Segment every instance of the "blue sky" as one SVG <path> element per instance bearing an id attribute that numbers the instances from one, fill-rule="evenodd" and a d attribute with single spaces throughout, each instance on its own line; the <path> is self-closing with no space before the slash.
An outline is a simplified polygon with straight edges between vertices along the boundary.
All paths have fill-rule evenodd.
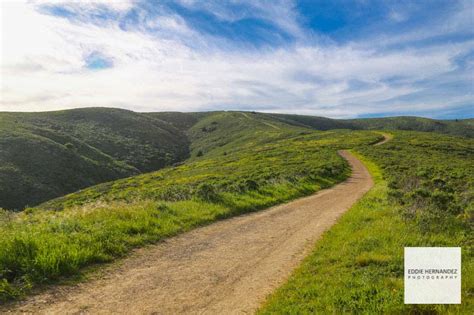
<path id="1" fill-rule="evenodd" d="M 0 110 L 31 111 L 97 106 L 119 107 L 140 111 L 250 110 L 307 114 L 340 118 L 415 115 L 437 118 L 474 118 L 474 1 L 307 1 L 201 1 L 187 0 L 165 1 L 79 1 L 47 0 L 2 3 L 2 96 Z"/>

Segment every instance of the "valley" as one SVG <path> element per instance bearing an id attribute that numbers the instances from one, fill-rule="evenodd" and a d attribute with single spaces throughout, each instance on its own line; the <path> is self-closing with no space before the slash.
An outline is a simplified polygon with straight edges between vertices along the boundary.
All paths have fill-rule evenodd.
<path id="1" fill-rule="evenodd" d="M 227 274 L 224 259 L 219 282 L 224 284 L 233 279 L 245 289 L 252 278 L 245 273 L 253 258 L 259 266 L 265 248 L 282 251 L 278 237 L 295 238 L 294 252 L 283 252 L 272 264 L 286 266 L 274 269 L 269 265 L 260 272 L 266 274 L 256 299 L 245 310 L 255 310 L 275 288 L 283 284 L 265 304 L 261 312 L 306 312 L 305 297 L 292 294 L 288 301 L 287 292 L 294 292 L 293 282 L 312 278 L 300 270 L 311 268 L 311 260 L 319 261 L 316 276 L 335 272 L 324 267 L 326 248 L 351 240 L 351 252 L 337 258 L 342 264 L 337 271 L 360 272 L 364 278 L 371 267 L 383 272 L 374 274 L 375 295 L 367 301 L 349 305 L 331 300 L 337 295 L 342 300 L 345 295 L 331 293 L 318 299 L 318 310 L 357 311 L 357 307 L 374 307 L 374 312 L 394 308 L 392 303 L 380 301 L 381 296 L 393 294 L 399 304 L 401 252 L 392 250 L 407 244 L 403 239 L 384 238 L 391 230 L 370 229 L 369 224 L 381 224 L 410 239 L 410 245 L 443 244 L 462 244 L 469 254 L 469 223 L 473 201 L 472 197 L 473 139 L 463 136 L 444 135 L 440 132 L 399 131 L 390 118 L 386 127 L 374 130 L 340 129 L 346 122 L 317 117 L 238 112 L 182 113 L 136 113 L 119 110 L 110 115 L 125 115 L 123 125 L 113 131 L 106 127 L 108 109 L 87 109 L 102 118 L 99 124 L 77 113 L 43 114 L 19 128 L 22 137 L 40 139 L 36 133 L 52 128 L 58 129 L 54 139 L 64 141 L 63 137 L 99 151 L 109 158 L 105 165 L 118 165 L 131 171 L 70 193 L 47 199 L 33 207 L 26 207 L 20 211 L 2 210 L 0 214 L 0 299 L 17 310 L 36 311 L 88 306 L 98 311 L 120 305 L 114 297 L 139 287 L 141 279 L 148 279 L 147 272 L 156 274 L 156 286 L 149 291 L 159 290 L 162 280 L 187 268 L 172 257 L 186 257 L 189 248 L 197 248 L 188 256 L 204 279 L 213 279 L 217 271 L 200 263 L 200 253 L 206 252 L 207 261 L 215 261 L 229 253 L 227 241 L 208 248 L 213 240 L 227 239 L 226 233 L 235 228 L 243 233 L 235 233 L 235 274 Z M 356 202 L 370 186 L 361 185 L 351 157 L 338 155 L 339 150 L 349 150 L 367 165 L 375 180 L 375 185 L 364 198 Z M 329 192 L 353 184 L 361 193 L 346 193 L 319 208 L 320 198 L 331 198 Z M 112 290 L 102 305 L 92 304 L 87 296 L 106 287 Z M 167 152 L 159 164 L 135 152 Z M 196 282 L 206 296 L 218 296 L 217 287 Z M 224 311 L 237 306 L 234 301 L 221 298 L 215 309 Z M 333 277 L 313 280 L 322 285 L 340 289 L 342 284 L 333 282 Z M 92 272 L 105 263 L 113 263 L 104 269 L 109 275 L 103 279 Z M 90 140 L 96 129 L 104 130 L 104 141 L 95 143 Z M 363 245 L 380 232 L 380 246 L 370 247 Z M 463 274 L 469 274 L 473 267 L 466 253 Z M 54 285 L 77 278 L 78 284 L 62 288 Z M 143 300 L 143 312 L 154 307 L 145 294 Z M 123 287 L 117 286 L 116 277 L 131 278 Z M 299 281 L 297 292 L 314 292 Z M 393 282 L 392 294 L 378 279 Z M 190 297 L 183 297 L 183 301 L 189 301 L 190 310 L 199 310 Z M 171 260 L 160 263 L 161 255 L 169 250 Z M 179 284 L 170 281 L 170 292 L 179 292 Z M 309 256 L 293 276 L 292 271 L 310 251 Z M 8 173 L 2 172 L 2 179 L 18 184 Z M 33 293 L 32 297 L 17 305 L 7 301 L 22 299 Z M 48 166 L 43 164 L 41 170 L 49 174 L 58 174 Z M 278 216 L 283 214 L 281 226 L 271 226 Z M 121 141 L 134 146 L 120 152 Z M 356 224 L 365 220 L 371 223 L 353 230 Z M 195 241 L 202 238 L 202 244 L 187 245 L 186 240 Z M 466 276 L 462 285 L 472 286 L 472 279 Z M 59 124 L 55 115 L 73 122 Z M 165 273 L 156 272 L 160 264 L 166 264 Z M 11 155 L 2 155 L 11 164 L 16 162 Z M 368 209 L 381 210 L 374 218 Z M 328 266 L 337 265 L 334 257 L 328 260 Z M 147 130 L 136 129 L 134 119 Z M 171 299 L 163 294 L 162 306 Z M 228 283 L 228 290 L 238 290 L 233 284 Z M 319 237 L 317 250 L 310 250 Z M 81 284 L 83 277 L 94 279 Z M 13 135 L 5 132 L 8 142 Z M 55 162 L 53 168 L 64 167 Z M 18 166 L 16 172 L 27 171 Z M 2 187 L 4 195 L 12 196 Z M 186 277 L 196 277 L 191 271 Z"/>

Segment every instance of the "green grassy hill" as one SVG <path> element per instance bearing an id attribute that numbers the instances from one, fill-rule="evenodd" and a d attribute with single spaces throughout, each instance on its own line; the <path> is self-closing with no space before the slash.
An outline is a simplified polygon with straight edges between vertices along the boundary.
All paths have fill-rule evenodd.
<path id="1" fill-rule="evenodd" d="M 187 133 L 192 142 L 192 157 L 180 165 L 101 184 L 46 202 L 38 207 L 15 214 L 7 211 L 0 215 L 0 279 L 0 299 L 9 299 L 16 296 L 33 285 L 55 281 L 62 277 L 77 274 L 84 266 L 112 260 L 127 253 L 131 248 L 186 231 L 194 227 L 227 217 L 257 210 L 309 194 L 344 180 L 350 173 L 347 163 L 337 153 L 338 149 L 369 144 L 381 139 L 381 134 L 364 131 L 351 131 L 345 130 L 322 132 L 272 121 L 263 115 L 235 112 L 217 112 L 203 116 Z"/>
<path id="2" fill-rule="evenodd" d="M 437 120 L 419 117 L 411 117 L 404 116 L 400 117 L 373 118 L 363 119 L 345 120 L 357 129 L 374 130 L 397 130 L 416 131 L 433 132 L 449 134 L 470 137 L 474 137 L 474 127 L 472 119 L 450 120 Z"/>
<path id="3" fill-rule="evenodd" d="M 468 137 L 474 137 L 474 126 L 473 119 L 448 120 L 438 120 L 426 118 L 404 116 L 396 117 L 374 118 L 340 120 L 314 116 L 279 114 L 265 114 L 271 117 L 286 123 L 298 126 L 312 128 L 318 130 L 344 129 L 359 130 L 397 130 L 418 131 L 442 133 Z"/>
<path id="4" fill-rule="evenodd" d="M 90 108 L 53 112 L 31 113 L 0 113 L 0 207 L 11 209 L 20 209 L 28 205 L 32 206 L 44 201 L 102 182 L 108 181 L 158 169 L 184 159 L 188 156 L 188 139 L 182 132 L 168 123 L 145 115 L 124 110 L 100 108 Z"/>
<path id="5" fill-rule="evenodd" d="M 474 137 L 474 125 L 472 119 L 448 121 L 443 121 L 417 117 L 397 117 L 364 119 L 338 120 L 321 117 L 283 114 L 267 114 L 251 112 L 213 112 L 191 113 L 168 112 L 156 113 L 141 113 L 109 108 L 89 108 L 53 112 L 31 113 L 0 113 L 0 207 L 20 210 L 27 206 L 33 206 L 50 199 L 96 184 L 151 171 L 183 161 L 192 152 L 191 156 L 209 154 L 213 151 L 223 153 L 237 147 L 235 143 L 250 143 L 266 129 L 274 130 L 261 139 L 269 142 L 284 136 L 290 131 L 308 132 L 308 129 L 323 130 L 341 129 L 360 130 L 401 130 L 430 131 L 470 137 Z"/>
<path id="6" fill-rule="evenodd" d="M 106 108 L 88 108 L 53 112 L 31 113 L 0 113 L 0 207 L 19 210 L 96 184 L 152 171 L 183 161 L 189 156 L 227 153 L 246 143 L 254 145 L 256 141 L 270 142 L 286 136 L 289 131 L 307 133 L 309 129 L 318 130 L 346 129 L 355 130 L 406 130 L 429 131 L 474 137 L 474 120 L 444 121 L 415 117 L 399 117 L 345 120 L 336 120 L 322 117 L 248 112 L 213 112 L 191 113 L 168 112 L 154 113 L 137 113 L 125 110 Z"/>
<path id="7" fill-rule="evenodd" d="M 210 184 L 219 191 L 240 191 L 238 187 L 248 180 L 257 184 L 271 180 L 277 182 L 293 177 L 300 173 L 310 172 L 310 168 L 318 168 L 315 163 L 319 163 L 323 154 L 327 157 L 328 165 L 334 161 L 341 161 L 337 174 L 342 173 L 342 159 L 335 154 L 337 149 L 353 145 L 359 141 L 366 143 L 380 139 L 381 135 L 365 132 L 353 133 L 354 139 L 345 141 L 343 138 L 351 131 L 339 131 L 322 133 L 306 128 L 297 127 L 270 120 L 264 115 L 239 112 L 213 112 L 204 116 L 186 132 L 191 142 L 191 156 L 184 164 L 179 166 L 94 186 L 75 193 L 51 200 L 38 207 L 48 209 L 62 209 L 98 201 L 131 201 L 139 199 L 168 200 L 173 201 L 191 199 L 197 192 L 197 187 L 204 183 Z M 305 161 L 304 152 L 311 150 L 311 146 L 305 149 L 300 147 L 307 143 L 312 144 L 315 140 L 319 147 L 317 159 Z M 293 152 L 291 157 L 296 160 L 295 165 L 287 164 L 281 158 L 289 154 Z M 269 158 L 276 164 L 271 167 L 266 165 Z M 298 155 L 296 149 L 301 150 L 301 156 Z M 276 158 L 271 156 L 277 154 Z"/>
<path id="8" fill-rule="evenodd" d="M 336 153 L 340 149 L 354 149 L 370 167 L 377 185 L 326 235 L 301 269 L 265 306 L 263 313 L 303 313 L 317 310 L 323 313 L 392 312 L 460 310 L 456 306 L 413 308 L 402 304 L 402 246 L 464 246 L 468 252 L 473 241 L 469 229 L 473 211 L 473 141 L 469 138 L 420 132 L 392 131 L 394 139 L 380 146 L 370 145 L 382 139 L 379 132 L 350 129 L 423 128 L 409 119 L 405 125 L 402 118 L 348 122 L 315 117 L 244 112 L 170 113 L 137 114 L 126 111 L 103 109 L 84 110 L 34 114 L 2 114 L 3 147 L 8 148 L 2 154 L 17 174 L 34 175 L 32 182 L 48 179 L 53 184 L 66 185 L 66 180 L 83 173 L 108 176 L 117 171 L 117 177 L 132 176 L 99 184 L 50 200 L 21 212 L 0 211 L 0 301 L 18 297 L 36 286 L 80 274 L 85 266 L 111 261 L 128 253 L 132 248 L 162 239 L 220 219 L 264 208 L 309 194 L 343 181 L 350 173 L 347 163 Z M 145 156 L 153 152 L 172 155 L 166 162 L 153 164 L 161 170 L 147 172 Z M 472 274 L 472 255 L 463 252 L 463 274 Z M 31 165 L 31 157 L 19 158 L 35 144 L 33 155 L 40 163 Z M 472 292 L 472 277 L 463 277 L 464 292 Z M 13 177 L 5 176 L 4 180 L 17 185 Z M 469 134 L 470 129 L 462 127 L 462 134 Z M 7 174 L 8 168 L 2 165 L 2 174 Z M 419 119 L 430 126 L 434 121 Z M 57 181 L 58 175 L 65 176 L 63 182 Z M 467 126 L 473 121 L 467 120 L 460 123 Z M 338 277 L 327 277 L 327 273 L 338 274 Z"/>
<path id="9" fill-rule="evenodd" d="M 355 148 L 375 179 L 375 187 L 348 211 L 334 227 L 329 230 L 315 246 L 314 250 L 283 287 L 277 290 L 260 310 L 259 314 L 360 314 L 473 314 L 474 308 L 474 259 L 472 226 L 474 210 L 474 140 L 465 138 L 421 132 L 395 131 L 391 141 L 379 146 L 362 146 Z M 418 247 L 419 246 L 462 247 L 462 305 L 407 305 L 403 303 L 404 247 Z"/>
<path id="10" fill-rule="evenodd" d="M 284 114 L 264 114 L 273 118 L 288 124 L 320 130 L 343 129 L 362 129 L 360 128 L 356 128 L 356 126 L 347 121 L 315 116 L 298 115 Z"/>
<path id="11" fill-rule="evenodd" d="M 185 132 L 190 128 L 196 123 L 203 117 L 210 113 L 203 112 L 201 113 L 193 113 L 171 112 L 152 112 L 150 113 L 143 113 L 146 115 L 166 122 L 170 124 L 183 132 Z"/>

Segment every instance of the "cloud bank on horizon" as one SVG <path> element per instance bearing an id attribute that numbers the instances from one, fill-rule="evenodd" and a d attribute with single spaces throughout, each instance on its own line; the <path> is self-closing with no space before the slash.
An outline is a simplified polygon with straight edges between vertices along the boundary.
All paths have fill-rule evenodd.
<path id="1" fill-rule="evenodd" d="M 397 115 L 420 115 L 437 118 L 465 118 L 474 116 L 474 1 L 376 1 L 368 0 L 344 1 L 278 0 L 206 1 L 188 0 L 162 1 L 104 0 L 99 1 L 29 0 L 1 2 L 1 42 L 0 111 L 39 111 L 96 106 L 118 107 L 139 111 L 248 110 L 308 114 L 340 118 Z"/>

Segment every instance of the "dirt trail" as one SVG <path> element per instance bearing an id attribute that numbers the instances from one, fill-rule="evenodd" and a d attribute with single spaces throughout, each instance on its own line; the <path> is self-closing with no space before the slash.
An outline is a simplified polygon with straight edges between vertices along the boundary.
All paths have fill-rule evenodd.
<path id="1" fill-rule="evenodd" d="M 374 146 L 378 146 L 383 144 L 391 140 L 394 137 L 391 134 L 383 133 L 380 134 L 385 138 L 383 140 L 378 142 L 374 144 Z"/>
<path id="2" fill-rule="evenodd" d="M 348 160 L 354 172 L 347 181 L 313 195 L 262 211 L 217 222 L 156 244 L 138 250 L 118 265 L 109 266 L 102 278 L 67 287 L 57 287 L 39 295 L 30 297 L 10 310 L 15 313 L 69 314 L 117 314 L 233 314 L 252 313 L 268 295 L 285 280 L 311 249 L 315 241 L 358 199 L 372 187 L 373 182 L 367 170 L 359 160 L 346 151 L 340 151 L 341 155 Z"/>
<path id="3" fill-rule="evenodd" d="M 272 128 L 279 130 L 281 130 L 281 128 L 275 125 L 268 122 L 262 121 L 260 121 L 261 123 L 266 125 Z M 248 119 L 252 119 L 247 113 L 241 112 L 242 115 Z"/>

